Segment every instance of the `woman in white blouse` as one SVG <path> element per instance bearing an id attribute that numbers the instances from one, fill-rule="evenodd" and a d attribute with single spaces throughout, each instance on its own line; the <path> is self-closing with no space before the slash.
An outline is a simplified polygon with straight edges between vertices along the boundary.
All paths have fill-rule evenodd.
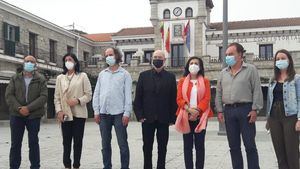
<path id="1" fill-rule="evenodd" d="M 208 79 L 204 76 L 204 68 L 202 59 L 198 57 L 190 57 L 186 64 L 184 73 L 183 77 L 179 80 L 178 84 L 177 99 L 178 109 L 176 114 L 177 118 L 175 125 L 176 130 L 183 134 L 184 151 L 184 155 L 185 167 L 188 169 L 194 168 L 193 157 L 193 145 L 195 145 L 196 155 L 196 161 L 195 165 L 196 169 L 204 169 L 205 149 L 205 138 L 207 122 L 208 118 L 213 116 L 210 106 L 210 83 Z"/>
<path id="2" fill-rule="evenodd" d="M 55 95 L 54 100 L 57 117 L 58 121 L 61 122 L 62 133 L 64 150 L 63 151 L 63 163 L 66 169 L 71 168 L 72 162 L 70 158 L 72 141 L 73 138 L 73 152 L 74 156 L 73 163 L 73 168 L 75 169 L 80 167 L 80 163 L 82 148 L 82 142 L 84 134 L 85 121 L 88 116 L 86 104 L 90 101 L 92 96 L 92 92 L 91 85 L 86 73 L 80 72 L 80 67 L 79 62 L 75 54 L 66 54 L 63 58 L 63 73 L 58 76 L 56 80 Z"/>

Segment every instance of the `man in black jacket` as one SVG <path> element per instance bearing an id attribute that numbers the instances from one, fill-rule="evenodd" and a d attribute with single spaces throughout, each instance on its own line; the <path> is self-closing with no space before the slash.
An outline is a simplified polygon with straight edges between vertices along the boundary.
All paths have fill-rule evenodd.
<path id="1" fill-rule="evenodd" d="M 170 73 L 164 69 L 165 57 L 164 52 L 158 50 L 153 53 L 153 69 L 145 71 L 140 74 L 136 88 L 136 93 L 134 103 L 134 111 L 138 120 L 142 123 L 143 146 L 144 158 L 144 169 L 152 169 L 152 153 L 155 130 L 158 132 L 156 134 L 157 138 L 158 150 L 158 154 L 157 169 L 165 169 L 165 163 L 169 133 L 169 124 L 174 124 L 176 117 L 175 113 L 177 108 L 176 100 L 177 90 L 176 83 L 176 79 L 174 74 Z"/>

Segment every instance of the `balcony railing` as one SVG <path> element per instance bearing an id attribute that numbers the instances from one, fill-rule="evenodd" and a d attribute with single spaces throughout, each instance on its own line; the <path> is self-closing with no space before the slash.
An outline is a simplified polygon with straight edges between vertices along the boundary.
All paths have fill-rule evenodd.
<path id="1" fill-rule="evenodd" d="M 253 59 L 255 61 L 268 61 L 273 60 L 273 57 L 267 57 L 263 56 L 255 55 Z"/>
<path id="2" fill-rule="evenodd" d="M 167 58 L 167 66 L 174 67 L 184 67 L 186 63 L 186 61 L 187 61 L 189 57 L 181 57 L 179 58 Z"/>
<path id="3" fill-rule="evenodd" d="M 29 55 L 29 44 L 19 43 L 21 42 L 15 42 L 3 39 L 0 38 L 0 49 L 4 51 L 4 54 L 15 57 L 17 55 L 22 55 L 24 56 Z M 49 62 L 50 60 L 50 51 L 45 50 L 40 48 L 36 48 L 35 51 L 35 57 L 40 60 L 42 60 L 46 62 Z M 55 60 L 57 60 L 56 58 Z"/>

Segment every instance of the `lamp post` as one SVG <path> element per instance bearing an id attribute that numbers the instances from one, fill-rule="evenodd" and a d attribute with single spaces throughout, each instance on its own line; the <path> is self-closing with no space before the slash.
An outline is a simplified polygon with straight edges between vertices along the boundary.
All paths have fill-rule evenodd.
<path id="1" fill-rule="evenodd" d="M 222 68 L 224 68 L 226 67 L 225 58 L 226 57 L 225 54 L 228 44 L 228 0 L 223 0 L 223 36 L 222 53 Z M 226 133 L 225 124 L 219 122 L 219 130 L 218 135 L 226 135 Z"/>

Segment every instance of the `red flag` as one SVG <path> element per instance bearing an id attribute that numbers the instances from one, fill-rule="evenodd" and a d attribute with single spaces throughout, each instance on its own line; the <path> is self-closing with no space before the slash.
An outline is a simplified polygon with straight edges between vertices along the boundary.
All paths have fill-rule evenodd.
<path id="1" fill-rule="evenodd" d="M 160 31 L 162 39 L 164 39 L 164 22 L 161 22 L 160 29 Z"/>
<path id="2" fill-rule="evenodd" d="M 188 22 L 184 27 L 183 34 L 182 32 L 182 37 L 184 40 L 185 41 L 187 34 L 189 30 L 190 22 L 190 20 L 188 20 Z"/>
<path id="3" fill-rule="evenodd" d="M 169 54 L 170 52 L 170 28 L 168 27 L 166 40 L 165 44 L 166 50 Z"/>

